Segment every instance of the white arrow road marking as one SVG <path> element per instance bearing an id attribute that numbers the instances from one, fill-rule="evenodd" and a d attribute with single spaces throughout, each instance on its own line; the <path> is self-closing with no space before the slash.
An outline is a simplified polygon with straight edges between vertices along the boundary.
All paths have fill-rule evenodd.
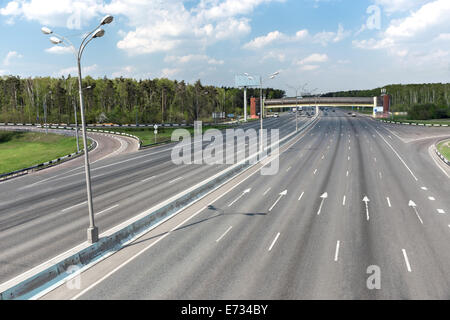
<path id="1" fill-rule="evenodd" d="M 369 208 L 368 204 L 370 201 L 368 197 L 366 195 L 363 200 L 363 202 L 365 202 L 366 211 L 367 221 L 371 220 L 370 219 L 369 212 Z"/>
<path id="2" fill-rule="evenodd" d="M 216 241 L 217 242 L 219 242 L 224 236 L 225 238 L 225 236 L 232 228 L 232 226 L 231 226 L 224 232 L 226 233 L 222 234 L 223 235 L 219 237 Z"/>
<path id="3" fill-rule="evenodd" d="M 321 197 L 322 201 L 321 199 L 321 203 L 319 209 L 317 213 L 317 215 L 321 215 L 320 214 L 322 210 L 323 204 L 325 200 L 326 199 L 328 198 L 328 194 L 326 191 Z"/>
<path id="4" fill-rule="evenodd" d="M 340 245 L 340 241 L 337 241 L 335 255 L 334 261 L 337 262 L 338 260 L 339 251 Z"/>
<path id="5" fill-rule="evenodd" d="M 420 216 L 416 207 L 418 206 L 416 205 L 411 199 L 408 205 L 408 206 L 413 208 L 417 216 L 421 223 L 422 225 L 423 223 L 423 221 Z"/>
<path id="6" fill-rule="evenodd" d="M 283 191 L 282 193 L 280 193 L 278 198 L 274 204 L 270 207 L 269 212 L 273 211 L 272 210 L 281 199 L 283 197 L 287 195 L 287 190 Z"/>
<path id="7" fill-rule="evenodd" d="M 280 235 L 280 233 L 278 233 L 274 239 L 271 245 L 268 250 L 270 252 L 278 239 Z"/>
<path id="8" fill-rule="evenodd" d="M 227 206 L 230 207 L 236 202 L 242 198 L 245 194 L 250 193 L 251 189 L 251 188 L 244 190 L 242 194 L 231 203 Z"/>
<path id="9" fill-rule="evenodd" d="M 403 254 L 407 268 L 408 272 L 412 272 L 408 257 L 405 249 L 402 249 Z"/>

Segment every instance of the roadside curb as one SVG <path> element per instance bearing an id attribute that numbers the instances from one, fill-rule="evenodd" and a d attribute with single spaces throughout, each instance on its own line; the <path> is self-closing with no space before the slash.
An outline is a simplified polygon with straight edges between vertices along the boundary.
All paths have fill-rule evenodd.
<path id="1" fill-rule="evenodd" d="M 84 243 L 0 285 L 0 300 L 23 299 L 31 298 L 35 294 L 63 280 L 69 275 L 66 270 L 71 266 L 75 265 L 79 267 L 85 266 L 99 260 L 103 257 L 118 250 L 129 241 L 163 221 L 175 215 L 180 211 L 196 202 L 213 190 L 221 186 L 265 159 L 274 145 L 274 143 L 266 148 L 263 154 L 264 158 L 257 160 L 261 153 L 256 153 L 209 178 L 162 202 L 109 230 L 100 235 L 100 240 L 93 244 Z M 319 116 L 310 122 L 284 137 L 278 143 L 289 141 L 318 122 Z M 257 159 L 256 163 L 251 163 L 251 159 Z"/>
<path id="2" fill-rule="evenodd" d="M 440 153 L 437 147 L 437 145 L 438 145 L 442 142 L 446 141 L 450 141 L 450 140 L 446 139 L 444 140 L 442 140 L 436 143 L 434 146 L 435 151 L 437 155 L 446 165 L 450 166 L 450 160 L 446 159 L 445 156 Z"/>

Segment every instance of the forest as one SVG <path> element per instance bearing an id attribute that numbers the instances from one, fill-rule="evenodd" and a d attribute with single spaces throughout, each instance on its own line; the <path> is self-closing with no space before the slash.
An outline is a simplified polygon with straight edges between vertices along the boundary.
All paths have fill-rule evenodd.
<path id="1" fill-rule="evenodd" d="M 138 80 L 127 78 L 117 78 L 113 79 L 85 77 L 83 81 L 83 91 L 85 106 L 86 123 L 115 123 L 119 124 L 152 123 L 191 123 L 195 120 L 212 121 L 212 112 L 222 112 L 226 114 L 243 115 L 243 89 L 203 85 L 200 80 L 191 85 L 182 81 L 164 79 L 152 79 Z M 78 79 L 72 76 L 57 78 L 46 77 L 22 78 L 15 76 L 2 76 L 0 80 L 0 122 L 27 123 L 44 123 L 45 115 L 48 123 L 74 123 L 74 109 L 79 110 Z M 406 85 L 396 84 L 383 87 L 392 97 L 392 111 L 408 112 L 411 119 L 450 118 L 450 84 L 434 83 L 436 84 L 410 84 Z M 382 87 L 370 90 L 362 90 L 333 92 L 322 95 L 329 97 L 371 97 L 380 95 Z M 270 88 L 264 90 L 264 97 L 268 99 L 277 99 L 285 96 L 285 91 Z M 248 89 L 247 97 L 259 97 L 259 88 Z M 80 122 L 80 114 L 78 110 L 78 119 Z"/>
<path id="2" fill-rule="evenodd" d="M 408 118 L 412 120 L 420 120 L 435 119 L 450 118 L 450 84 L 434 83 L 428 84 L 409 84 L 405 85 L 399 84 L 388 85 L 384 87 L 370 90 L 366 90 L 346 91 L 329 93 L 323 96 L 332 97 L 371 97 L 381 95 L 381 89 L 386 89 L 386 93 L 391 95 L 391 111 L 396 112 L 408 112 Z"/>
<path id="3" fill-rule="evenodd" d="M 165 79 L 139 80 L 124 78 L 110 79 L 106 78 L 94 79 L 86 76 L 83 80 L 83 91 L 86 123 L 115 123 L 119 124 L 150 123 L 174 123 L 191 122 L 196 119 L 207 121 L 211 121 L 213 112 L 225 112 L 226 115 L 231 114 L 238 115 L 243 113 L 244 94 L 242 89 L 224 87 L 204 86 L 199 79 L 193 84 Z M 48 123 L 74 123 L 74 111 L 76 106 L 78 119 L 80 122 L 78 84 L 78 78 L 69 76 L 60 78 L 43 77 L 31 78 L 21 78 L 17 76 L 6 76 L 0 77 L 0 122 L 25 123 L 44 123 L 45 115 Z M 270 89 L 264 89 L 264 97 L 270 99 L 284 97 L 285 91 Z M 248 89 L 247 97 L 259 97 L 259 89 Z"/>

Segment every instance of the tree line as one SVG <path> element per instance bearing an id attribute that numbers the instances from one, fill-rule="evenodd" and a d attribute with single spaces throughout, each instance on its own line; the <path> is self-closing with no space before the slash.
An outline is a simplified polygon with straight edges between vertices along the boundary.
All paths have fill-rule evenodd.
<path id="1" fill-rule="evenodd" d="M 391 95 L 391 111 L 396 112 L 408 112 L 408 118 L 415 120 L 435 119 L 450 118 L 450 84 L 434 83 L 428 84 L 406 84 L 408 85 L 397 84 L 389 85 L 382 88 L 378 88 L 370 90 L 361 90 L 334 92 L 324 95 L 330 97 L 371 97 L 381 95 L 381 89 L 386 89 L 386 93 Z"/>
<path id="2" fill-rule="evenodd" d="M 199 80 L 192 84 L 181 81 L 165 79 L 154 79 L 138 80 L 127 78 L 108 79 L 107 77 L 96 79 L 88 76 L 83 79 L 83 91 L 86 123 L 115 123 L 119 124 L 134 123 L 177 123 L 186 122 L 190 123 L 196 119 L 207 121 L 211 121 L 213 112 L 222 112 L 226 114 L 243 115 L 244 95 L 243 89 L 228 87 L 219 87 L 204 85 Z M 57 78 L 48 77 L 22 78 L 15 76 L 6 76 L 0 77 L 0 122 L 31 123 L 44 123 L 45 114 L 48 123 L 74 123 L 75 108 L 80 123 L 78 78 L 69 76 Z M 268 88 L 264 90 L 264 97 L 268 99 L 279 99 L 285 95 L 285 91 Z M 250 88 L 247 93 L 247 97 L 259 97 L 259 88 Z"/>

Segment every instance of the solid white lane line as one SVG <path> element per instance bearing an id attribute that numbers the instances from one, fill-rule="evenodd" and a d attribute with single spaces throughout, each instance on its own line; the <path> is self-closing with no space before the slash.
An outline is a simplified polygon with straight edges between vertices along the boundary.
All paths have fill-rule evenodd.
<path id="1" fill-rule="evenodd" d="M 338 260 L 340 245 L 340 241 L 337 241 L 335 255 L 334 261 L 337 262 Z"/>
<path id="2" fill-rule="evenodd" d="M 299 202 L 302 198 L 305 192 L 302 192 L 299 198 L 298 199 Z"/>
<path id="3" fill-rule="evenodd" d="M 225 238 L 225 236 L 232 228 L 232 226 L 230 226 L 225 232 L 225 233 L 220 236 L 216 241 L 217 242 L 219 242 L 224 236 Z"/>
<path id="4" fill-rule="evenodd" d="M 403 159 L 387 140 L 375 129 L 376 132 L 391 149 L 403 164 L 408 170 L 415 180 L 418 181 L 418 179 L 411 170 Z"/>
<path id="5" fill-rule="evenodd" d="M 344 194 L 343 199 L 342 205 L 345 206 L 346 201 L 346 197 Z"/>
<path id="6" fill-rule="evenodd" d="M 270 187 L 263 193 L 264 197 L 271 189 Z"/>
<path id="7" fill-rule="evenodd" d="M 78 204 L 67 208 L 62 210 L 62 212 L 64 212 L 72 209 L 81 205 L 86 204 L 87 204 L 87 201 L 85 201 L 83 202 Z"/>
<path id="8" fill-rule="evenodd" d="M 385 198 L 387 199 L 388 206 L 391 207 L 393 207 L 391 205 L 390 198 L 389 197 Z"/>
<path id="9" fill-rule="evenodd" d="M 180 178 L 177 178 L 173 180 L 169 181 L 169 184 L 171 184 L 184 178 L 182 177 L 178 177 Z"/>
<path id="10" fill-rule="evenodd" d="M 157 176 L 152 176 L 143 180 L 141 181 L 144 182 L 145 182 L 155 178 Z"/>
<path id="11" fill-rule="evenodd" d="M 280 235 L 280 233 L 278 233 L 272 243 L 268 250 L 270 252 L 278 239 Z"/>
<path id="12" fill-rule="evenodd" d="M 95 215 L 99 215 L 105 212 L 113 209 L 119 206 L 119 204 L 117 204 L 113 206 L 106 209 L 95 214 Z"/>
<path id="13" fill-rule="evenodd" d="M 405 249 L 402 249 L 403 254 L 407 268 L 408 272 L 412 272 L 408 257 Z"/>

